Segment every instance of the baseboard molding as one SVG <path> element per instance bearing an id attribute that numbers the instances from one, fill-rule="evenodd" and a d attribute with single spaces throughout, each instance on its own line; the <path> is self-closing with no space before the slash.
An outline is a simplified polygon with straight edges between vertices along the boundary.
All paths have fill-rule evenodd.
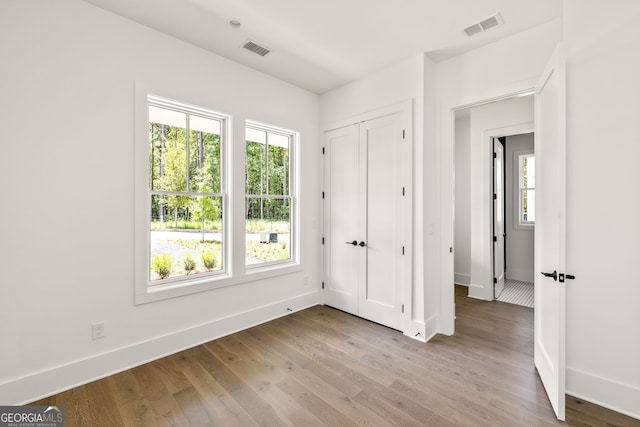
<path id="1" fill-rule="evenodd" d="M 533 272 L 529 271 L 519 270 L 515 270 L 511 269 L 505 273 L 505 278 L 511 280 L 528 282 L 533 283 L 534 281 L 534 276 Z"/>
<path id="2" fill-rule="evenodd" d="M 469 286 L 471 279 L 469 274 L 459 273 L 454 273 L 454 282 L 455 284 Z"/>
<path id="3" fill-rule="evenodd" d="M 319 304 L 320 297 L 318 290 L 272 303 L 186 329 L 178 331 L 99 354 L 1 383 L 0 388 L 0 405 L 22 405 L 117 373 L 192 347 L 283 316 Z"/>
<path id="4" fill-rule="evenodd" d="M 426 342 L 426 332 L 425 325 L 422 321 L 411 320 L 409 329 L 404 331 L 404 335 L 422 342 Z"/>
<path id="5" fill-rule="evenodd" d="M 566 368 L 566 393 L 570 395 L 604 407 L 640 420 L 640 388 L 602 377 L 572 368 Z"/>
<path id="6" fill-rule="evenodd" d="M 486 300 L 488 301 L 493 299 L 489 297 L 486 295 L 488 291 L 491 297 L 492 295 L 493 290 L 486 291 L 488 290 L 483 286 L 475 284 L 469 284 L 468 297 L 469 297 L 482 300 Z"/>

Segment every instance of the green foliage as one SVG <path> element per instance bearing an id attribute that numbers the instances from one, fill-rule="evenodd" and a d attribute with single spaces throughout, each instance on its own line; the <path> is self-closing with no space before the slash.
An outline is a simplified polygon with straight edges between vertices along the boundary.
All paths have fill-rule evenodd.
<path id="1" fill-rule="evenodd" d="M 253 220 L 247 220 L 245 226 L 247 233 L 257 233 L 263 231 L 274 231 L 280 234 L 288 234 L 290 230 L 289 229 L 289 221 L 271 221 L 265 220 L 255 219 Z"/>
<path id="2" fill-rule="evenodd" d="M 163 254 L 155 256 L 152 261 L 152 265 L 151 266 L 153 270 L 161 279 L 165 279 L 170 275 L 171 271 L 172 262 L 172 258 L 170 255 L 163 253 Z"/>
<path id="3" fill-rule="evenodd" d="M 190 253 L 187 253 L 183 259 L 183 264 L 184 270 L 187 275 L 194 270 L 195 270 L 196 266 L 196 262 L 193 258 Z"/>
<path id="4" fill-rule="evenodd" d="M 218 264 L 219 255 L 220 254 L 213 250 L 208 250 L 203 252 L 201 257 L 204 266 L 207 271 L 210 271 L 216 269 Z"/>

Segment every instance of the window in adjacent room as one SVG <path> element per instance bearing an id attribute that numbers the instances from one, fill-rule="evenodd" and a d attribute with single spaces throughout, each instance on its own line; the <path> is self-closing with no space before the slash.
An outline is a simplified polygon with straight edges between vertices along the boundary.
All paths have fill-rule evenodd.
<path id="1" fill-rule="evenodd" d="M 535 222 L 535 157 L 533 153 L 523 154 L 518 156 L 519 170 L 519 225 L 533 225 Z"/>

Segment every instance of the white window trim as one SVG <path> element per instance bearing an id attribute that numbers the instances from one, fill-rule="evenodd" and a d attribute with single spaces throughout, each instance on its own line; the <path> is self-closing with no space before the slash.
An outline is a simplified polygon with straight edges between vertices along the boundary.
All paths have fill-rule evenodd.
<path id="1" fill-rule="evenodd" d="M 191 105 L 203 105 L 203 102 L 192 102 L 191 99 L 198 99 L 198 93 L 193 93 L 189 96 L 169 90 L 161 90 L 144 81 L 137 80 L 135 84 L 134 125 L 134 290 L 134 304 L 139 305 L 226 287 L 275 278 L 280 276 L 298 273 L 305 269 L 300 257 L 299 242 L 300 213 L 298 205 L 299 194 L 290 191 L 295 198 L 292 216 L 295 220 L 292 229 L 296 230 L 291 249 L 295 261 L 277 265 L 271 264 L 254 269 L 246 268 L 244 259 L 245 247 L 244 209 L 233 210 L 237 196 L 241 197 L 244 206 L 244 181 L 239 185 L 232 179 L 236 167 L 244 166 L 244 157 L 237 151 L 245 149 L 245 134 L 234 123 L 233 116 L 218 108 L 205 108 L 227 116 L 227 144 L 225 157 L 226 167 L 227 191 L 226 210 L 228 217 L 224 224 L 227 234 L 227 274 L 205 277 L 194 276 L 189 282 L 169 283 L 164 286 L 148 286 L 149 240 L 148 218 L 150 206 L 148 183 L 148 108 L 147 95 L 153 94 L 166 99 L 181 99 L 183 103 Z M 296 151 L 289 156 L 295 156 L 295 168 L 300 163 L 298 146 L 301 135 L 297 132 L 291 132 L 296 138 Z M 300 175 L 293 172 L 290 185 L 299 190 Z M 242 165 L 234 164 L 233 158 L 242 159 Z M 241 260 L 234 259 L 234 254 L 243 256 Z M 237 141 L 242 141 L 242 144 L 234 144 L 234 135 Z M 235 226 L 238 222 L 242 224 L 241 228 Z M 245 128 L 244 121 L 239 127 Z"/>
<path id="2" fill-rule="evenodd" d="M 521 180 L 520 161 L 520 157 L 524 155 L 535 156 L 534 152 L 530 150 L 520 150 L 514 152 L 513 171 L 514 176 L 513 180 L 514 184 L 513 198 L 514 202 L 513 225 L 513 229 L 533 231 L 535 227 L 535 222 L 522 222 L 520 216 L 521 210 L 521 191 L 520 184 Z"/>
<path id="3" fill-rule="evenodd" d="M 251 275 L 260 274 L 266 272 L 276 272 L 281 269 L 300 266 L 299 257 L 299 227 L 298 202 L 299 198 L 297 192 L 299 180 L 297 169 L 299 161 L 297 148 L 299 143 L 300 136 L 298 132 L 293 131 L 252 120 L 247 120 L 245 124 L 245 128 L 250 127 L 256 129 L 289 137 L 290 138 L 289 153 L 289 195 L 282 197 L 273 197 L 276 198 L 289 198 L 291 208 L 290 219 L 290 234 L 289 238 L 290 258 L 286 260 L 281 260 L 255 264 L 245 265 L 245 271 L 247 275 Z M 258 196 L 247 194 L 245 189 L 245 204 L 247 197 Z M 246 137 L 244 137 L 244 145 L 246 151 Z"/>

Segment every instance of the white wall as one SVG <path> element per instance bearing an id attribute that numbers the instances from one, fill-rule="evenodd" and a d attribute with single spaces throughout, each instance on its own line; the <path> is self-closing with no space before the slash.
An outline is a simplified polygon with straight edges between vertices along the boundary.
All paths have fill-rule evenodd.
<path id="1" fill-rule="evenodd" d="M 505 199 L 506 213 L 506 251 L 507 255 L 506 260 L 507 267 L 506 278 L 512 280 L 524 281 L 533 283 L 534 279 L 534 226 L 519 226 L 517 213 L 519 206 L 519 167 L 516 153 L 522 152 L 529 153 L 534 153 L 534 137 L 532 133 L 507 136 L 505 147 L 505 162 L 506 168 L 505 179 L 506 183 L 505 187 L 506 195 Z"/>
<path id="2" fill-rule="evenodd" d="M 640 2 L 632 0 L 564 0 L 567 67 L 567 270 L 577 278 L 567 284 L 567 389 L 569 393 L 640 418 L 640 279 L 638 269 L 640 257 L 640 222 L 637 217 L 640 210 L 636 174 L 640 148 L 640 103 L 637 98 L 640 93 L 640 27 L 636 24 L 640 18 Z"/>
<path id="3" fill-rule="evenodd" d="M 79 1 L 9 1 L 0 2 L 0 112 L 3 128 L 0 180 L 3 184 L 0 217 L 0 263 L 1 267 L 0 328 L 0 404 L 18 404 L 171 353 L 286 313 L 287 306 L 295 310 L 318 303 L 319 115 L 317 96 Z M 176 94 L 184 94 L 183 100 L 232 114 L 234 136 L 242 139 L 244 119 L 248 118 L 301 132 L 301 272 L 148 304 L 134 306 L 134 212 L 134 80 L 142 80 Z M 90 323 L 105 320 L 106 339 L 91 341 Z M 235 140 L 234 159 L 242 159 L 244 143 Z M 304 276 L 309 276 L 311 285 L 304 286 Z"/>
<path id="4" fill-rule="evenodd" d="M 423 148 L 424 99 L 423 86 L 425 64 L 423 55 L 417 55 L 406 60 L 351 83 L 323 94 L 320 98 L 320 108 L 321 126 L 324 131 L 336 123 L 340 123 L 353 117 L 405 101 L 411 100 L 413 105 L 413 147 L 414 159 L 413 168 L 414 172 L 413 189 L 413 265 L 411 315 L 413 322 L 412 329 L 403 332 L 412 336 L 419 332 L 425 337 L 424 290 L 423 285 L 425 272 L 423 271 L 424 243 L 423 234 L 424 214 L 423 200 L 424 188 L 424 172 L 423 159 L 425 155 Z"/>
<path id="5" fill-rule="evenodd" d="M 455 256 L 454 265 L 454 280 L 456 284 L 469 285 L 471 280 L 470 269 L 470 243 L 471 239 L 470 230 L 470 187 L 471 183 L 470 174 L 470 158 L 471 124 L 470 112 L 460 117 L 456 117 L 455 126 L 455 214 L 454 223 L 455 229 L 454 252 Z"/>
<path id="6" fill-rule="evenodd" d="M 480 299 L 493 300 L 493 228 L 492 175 L 493 161 L 492 156 L 493 150 L 491 138 L 509 135 L 517 127 L 521 126 L 531 132 L 533 126 L 533 96 L 523 96 L 495 102 L 480 106 L 471 109 L 470 185 L 470 209 L 473 214 L 470 218 L 470 252 L 471 260 L 470 269 L 471 279 L 469 289 L 469 296 Z"/>

